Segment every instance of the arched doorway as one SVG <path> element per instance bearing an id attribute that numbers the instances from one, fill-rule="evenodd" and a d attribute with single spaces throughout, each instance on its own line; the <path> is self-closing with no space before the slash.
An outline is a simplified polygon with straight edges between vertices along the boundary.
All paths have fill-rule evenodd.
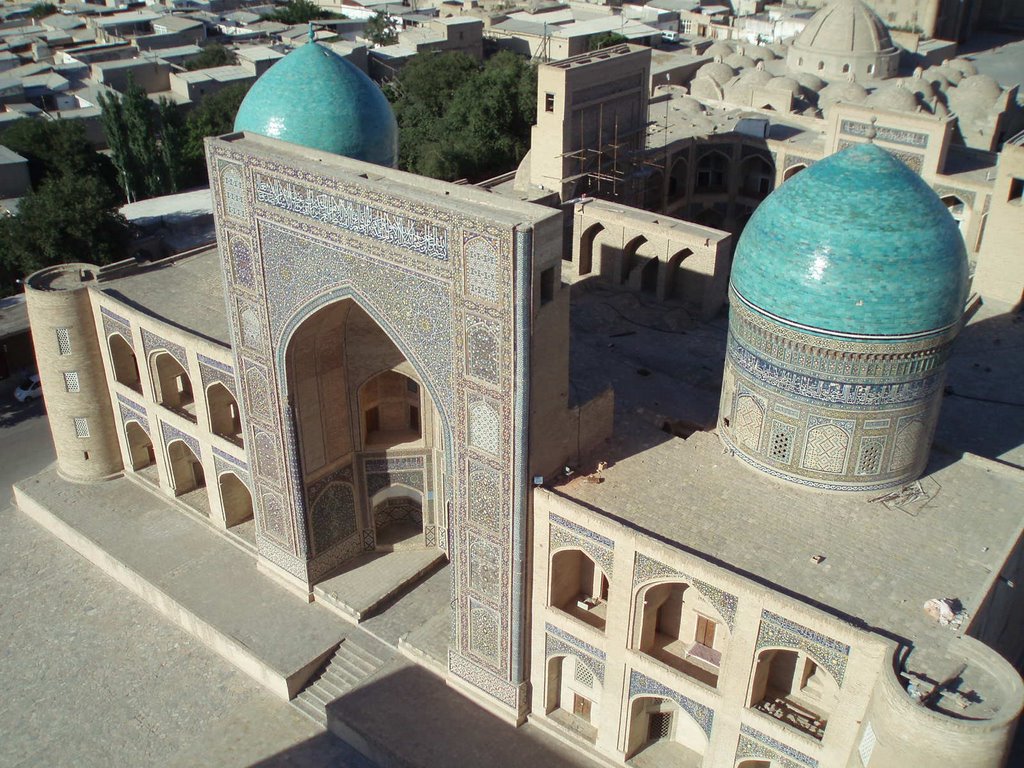
<path id="1" fill-rule="evenodd" d="M 752 676 L 748 705 L 769 714 L 784 725 L 818 739 L 822 739 L 831 713 L 838 699 L 838 683 L 834 677 L 803 651 L 775 648 L 762 650 L 756 659 Z"/>
<path id="2" fill-rule="evenodd" d="M 196 421 L 193 392 L 190 377 L 180 363 L 169 353 L 165 351 L 159 351 L 152 357 L 152 368 L 155 374 L 153 378 L 156 388 L 156 400 L 163 406 L 176 411 L 194 421 Z"/>
<path id="3" fill-rule="evenodd" d="M 141 391 L 140 375 L 134 351 L 128 342 L 118 333 L 113 333 L 108 340 L 108 344 L 114 377 L 117 382 L 129 387 L 136 391 Z"/>
<path id="4" fill-rule="evenodd" d="M 435 531 L 445 528 L 447 476 L 442 422 L 424 381 L 381 326 L 353 299 L 343 299 L 327 305 L 308 316 L 291 334 L 285 356 L 287 382 L 307 500 L 307 523 L 314 557 L 340 548 L 349 559 L 371 547 L 386 551 L 425 547 L 427 540 L 444 550 L 446 542 L 438 542 Z"/>
<path id="5" fill-rule="evenodd" d="M 731 163 L 730 158 L 720 151 L 712 150 L 701 156 L 697 164 L 697 172 L 695 188 L 695 192 L 702 193 L 720 193 L 728 190 L 728 176 Z"/>
<path id="6" fill-rule="evenodd" d="M 222 506 L 227 527 L 233 527 L 253 519 L 252 499 L 248 488 L 237 475 L 231 472 L 227 472 L 220 475 L 219 480 L 219 488 Z"/>
<path id="7" fill-rule="evenodd" d="M 155 454 L 152 442 L 148 435 L 138 422 L 130 421 L 125 426 L 125 434 L 128 448 L 131 470 L 137 472 L 155 464 Z"/>
<path id="8" fill-rule="evenodd" d="M 196 490 L 205 488 L 205 477 L 201 462 L 191 448 L 183 440 L 175 440 L 169 444 L 168 449 L 172 487 L 175 496 L 181 496 Z"/>
<path id="9" fill-rule="evenodd" d="M 774 185 L 775 171 L 774 165 L 767 159 L 759 155 L 753 155 L 743 160 L 740 167 L 742 179 L 741 183 L 742 195 L 762 201 L 771 192 Z"/>
<path id="10" fill-rule="evenodd" d="M 596 741 L 602 695 L 602 683 L 592 668 L 575 656 L 554 656 L 548 659 L 545 698 L 545 715 L 592 742 Z"/>
<path id="11" fill-rule="evenodd" d="M 674 701 L 659 696 L 640 696 L 631 701 L 629 707 L 629 725 L 626 756 L 630 758 L 644 751 L 651 764 L 675 765 L 687 765 L 698 764 L 707 747 L 707 736 L 699 724 Z"/>
<path id="12" fill-rule="evenodd" d="M 597 237 L 605 228 L 599 223 L 595 223 L 586 229 L 581 236 L 579 254 L 578 275 L 583 276 L 591 273 L 593 269 L 593 250 L 595 241 Z"/>
<path id="13" fill-rule="evenodd" d="M 637 235 L 630 240 L 624 247 L 622 251 L 620 263 L 620 269 L 617 282 L 620 284 L 627 284 L 630 276 L 633 270 L 639 263 L 637 252 L 648 240 L 642 235 Z"/>
<path id="14" fill-rule="evenodd" d="M 241 424 L 238 406 L 234 396 L 223 383 L 217 382 L 207 388 L 207 406 L 209 414 L 211 432 L 242 446 Z"/>
<path id="15" fill-rule="evenodd" d="M 605 628 L 606 610 L 609 588 L 608 579 L 600 567 L 588 554 L 578 549 L 565 549 L 555 553 L 551 558 L 549 604 L 601 630 Z"/>

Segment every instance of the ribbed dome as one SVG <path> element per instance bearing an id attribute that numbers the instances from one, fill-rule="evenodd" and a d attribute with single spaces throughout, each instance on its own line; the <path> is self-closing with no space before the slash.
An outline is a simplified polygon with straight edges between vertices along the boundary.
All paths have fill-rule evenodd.
<path id="1" fill-rule="evenodd" d="M 960 320 L 968 291 L 967 254 L 958 227 L 938 197 L 919 176 L 875 144 L 854 146 L 825 158 L 781 185 L 757 208 L 738 241 L 731 279 L 733 288 L 746 302 L 786 323 L 824 332 L 863 337 L 912 335 L 942 329 Z"/>
<path id="2" fill-rule="evenodd" d="M 794 42 L 794 46 L 813 51 L 829 53 L 859 53 L 880 52 L 892 49 L 893 45 L 887 29 L 878 16 L 859 0 L 838 0 L 817 12 Z"/>
<path id="3" fill-rule="evenodd" d="M 314 42 L 309 42 L 286 55 L 257 80 L 244 99 L 235 119 L 234 130 L 248 131 L 307 147 L 387 166 L 396 166 L 398 155 L 398 128 L 388 101 L 378 87 L 356 67 L 332 51 Z"/>

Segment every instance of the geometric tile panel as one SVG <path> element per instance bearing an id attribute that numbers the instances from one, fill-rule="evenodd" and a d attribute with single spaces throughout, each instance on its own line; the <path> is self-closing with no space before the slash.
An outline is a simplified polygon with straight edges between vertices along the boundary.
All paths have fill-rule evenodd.
<path id="1" fill-rule="evenodd" d="M 629 700 L 639 695 L 654 695 L 674 701 L 700 725 L 706 736 L 710 739 L 714 716 L 714 711 L 709 707 L 693 700 L 636 670 L 632 670 L 630 675 L 629 694 Z"/>
<path id="2" fill-rule="evenodd" d="M 546 624 L 545 655 L 546 659 L 556 655 L 572 655 L 591 670 L 603 685 L 605 672 L 605 653 L 597 648 L 550 624 Z"/>
<path id="3" fill-rule="evenodd" d="M 550 551 L 563 548 L 578 548 L 587 554 L 600 565 L 606 577 L 610 580 L 612 576 L 614 555 L 613 554 L 614 543 L 609 539 L 556 515 L 552 514 L 550 518 Z"/>
<path id="4" fill-rule="evenodd" d="M 185 349 L 180 345 L 168 341 L 145 329 L 142 329 L 142 336 L 144 348 L 147 359 L 153 351 L 160 349 L 167 351 L 182 367 L 187 372 L 189 369 L 187 355 Z"/>
<path id="5" fill-rule="evenodd" d="M 197 459 L 201 459 L 200 444 L 196 438 L 164 422 L 160 422 L 161 430 L 165 448 L 172 442 L 176 440 L 180 440 L 190 447 Z"/>
<path id="6" fill-rule="evenodd" d="M 755 652 L 767 647 L 784 648 L 803 651 L 812 657 L 815 662 L 830 672 L 840 686 L 842 685 L 851 647 L 765 609 L 763 610 Z"/>
<path id="7" fill-rule="evenodd" d="M 694 578 L 676 569 L 638 552 L 635 557 L 633 580 L 633 591 L 641 584 L 657 579 L 672 578 L 683 580 L 693 585 L 700 595 L 709 603 L 716 608 L 730 630 L 734 628 L 738 599 L 735 595 L 712 585 L 702 580 Z"/>
<path id="8" fill-rule="evenodd" d="M 781 768 L 817 768 L 818 764 L 817 760 L 743 723 L 741 727 L 741 734 L 736 754 L 737 761 L 743 758 L 758 758 L 771 761 L 773 766 L 777 765 Z"/>

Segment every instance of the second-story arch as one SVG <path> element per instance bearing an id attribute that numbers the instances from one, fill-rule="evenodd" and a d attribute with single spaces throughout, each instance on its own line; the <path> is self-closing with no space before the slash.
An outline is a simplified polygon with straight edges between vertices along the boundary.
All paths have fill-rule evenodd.
<path id="1" fill-rule="evenodd" d="M 609 584 L 608 579 L 599 565 L 584 551 L 572 548 L 559 550 L 552 555 L 550 565 L 549 604 L 603 631 L 605 626 Z"/>

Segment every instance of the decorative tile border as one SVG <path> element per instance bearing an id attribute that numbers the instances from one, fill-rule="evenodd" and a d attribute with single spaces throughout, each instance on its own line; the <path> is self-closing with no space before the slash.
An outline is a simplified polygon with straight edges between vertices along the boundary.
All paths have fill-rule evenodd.
<path id="1" fill-rule="evenodd" d="M 573 655 L 582 660 L 595 674 L 603 685 L 604 680 L 606 655 L 604 651 L 549 623 L 545 623 L 545 659 L 549 658 L 554 655 L 566 654 Z"/>
<path id="2" fill-rule="evenodd" d="M 232 464 L 244 471 L 248 472 L 248 463 L 229 454 L 213 446 L 212 451 L 215 456 L 220 458 L 227 462 Z"/>
<path id="3" fill-rule="evenodd" d="M 839 685 L 842 685 L 850 651 L 850 646 L 794 622 L 770 611 L 762 610 L 761 622 L 755 649 L 755 653 L 766 647 L 778 647 L 804 651 L 833 675 Z"/>
<path id="4" fill-rule="evenodd" d="M 737 761 L 743 758 L 758 758 L 779 762 L 782 768 L 817 768 L 819 761 L 747 725 L 742 724 L 740 738 L 736 753 Z"/>
<path id="5" fill-rule="evenodd" d="M 707 706 L 697 702 L 636 670 L 632 670 L 630 675 L 629 696 L 630 701 L 636 696 L 649 695 L 665 698 L 675 702 L 700 725 L 706 736 L 710 740 L 714 716 L 714 710 Z"/>
<path id="6" fill-rule="evenodd" d="M 610 580 L 613 575 L 614 559 L 614 542 L 594 532 L 555 514 L 551 514 L 549 518 L 551 525 L 549 529 L 550 551 L 565 548 L 577 548 L 582 550 L 600 565 L 606 577 Z"/>
<path id="7" fill-rule="evenodd" d="M 196 438 L 162 421 L 159 421 L 164 445 L 165 448 L 172 442 L 179 439 L 186 443 L 192 450 L 197 459 L 201 459 L 200 444 Z"/>
<path id="8" fill-rule="evenodd" d="M 143 344 L 147 360 L 152 352 L 163 349 L 167 351 L 188 373 L 189 369 L 187 355 L 185 349 L 181 345 L 165 340 L 154 333 L 146 329 L 141 329 Z"/>
<path id="9" fill-rule="evenodd" d="M 683 580 L 693 585 L 700 595 L 718 610 L 730 630 L 734 629 L 738 600 L 737 596 L 699 579 L 694 578 L 683 572 L 637 551 L 634 562 L 633 591 L 643 583 L 662 578 L 673 578 Z"/>
<path id="10" fill-rule="evenodd" d="M 147 434 L 151 436 L 147 415 L 144 407 L 136 403 L 118 392 L 117 397 L 119 411 L 123 425 L 132 420 L 137 421 Z"/>

